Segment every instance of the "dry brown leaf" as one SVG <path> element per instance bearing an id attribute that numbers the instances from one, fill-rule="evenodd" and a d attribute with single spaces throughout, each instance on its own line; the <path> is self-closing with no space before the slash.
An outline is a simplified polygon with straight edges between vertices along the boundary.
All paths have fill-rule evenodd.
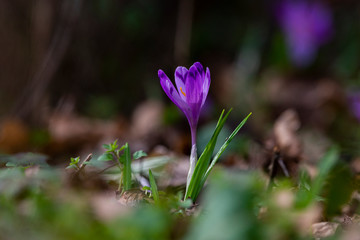
<path id="1" fill-rule="evenodd" d="M 278 146 L 283 154 L 289 157 L 298 157 L 301 153 L 301 143 L 297 135 L 297 131 L 300 127 L 300 121 L 297 114 L 295 110 L 291 109 L 288 109 L 279 116 L 274 125 L 274 135 L 277 146 Z"/>
<path id="2" fill-rule="evenodd" d="M 330 222 L 320 222 L 318 223 L 314 223 L 312 226 L 312 230 L 314 237 L 319 238 L 323 238 L 331 236 L 335 233 L 339 225 L 338 223 Z"/>
<path id="3" fill-rule="evenodd" d="M 301 142 L 297 134 L 297 130 L 299 129 L 300 125 L 300 121 L 297 114 L 294 110 L 290 109 L 283 112 L 278 118 L 274 124 L 273 133 L 271 137 L 265 141 L 265 148 L 268 153 L 267 160 L 264 164 L 265 170 L 268 170 L 270 177 L 270 181 L 280 174 L 287 177 L 296 178 L 298 173 L 299 165 L 300 161 L 302 158 L 302 147 Z"/>
<path id="4" fill-rule="evenodd" d="M 14 153 L 23 151 L 27 149 L 29 144 L 29 130 L 27 126 L 21 121 L 17 119 L 13 118 L 6 118 L 1 121 L 0 126 L 0 150 L 2 150 L 2 152 L 9 153 Z"/>
<path id="5" fill-rule="evenodd" d="M 143 200 L 147 197 L 143 191 L 135 189 L 127 191 L 126 191 L 119 195 L 118 199 L 118 203 L 122 204 L 124 206 L 134 207 L 136 206 Z"/>

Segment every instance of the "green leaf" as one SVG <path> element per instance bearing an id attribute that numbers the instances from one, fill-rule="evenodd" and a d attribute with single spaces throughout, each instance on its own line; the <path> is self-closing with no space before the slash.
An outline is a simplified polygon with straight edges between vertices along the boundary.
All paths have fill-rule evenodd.
<path id="1" fill-rule="evenodd" d="M 331 170 L 335 165 L 339 157 L 339 152 L 337 148 L 331 148 L 325 155 L 321 160 L 318 167 L 319 171 L 313 182 L 312 182 L 310 186 L 310 190 L 306 190 L 305 188 L 300 188 L 296 197 L 295 206 L 297 208 L 304 208 L 308 206 L 312 203 L 318 200 L 325 184 L 326 184 L 329 174 Z"/>
<path id="2" fill-rule="evenodd" d="M 103 144 L 102 147 L 108 150 L 112 149 L 111 148 L 110 144 Z"/>
<path id="3" fill-rule="evenodd" d="M 124 145 L 120 147 L 118 151 L 121 151 L 125 149 L 126 145 L 125 143 Z"/>
<path id="4" fill-rule="evenodd" d="M 342 209 L 351 199 L 352 194 L 356 189 L 355 179 L 349 166 L 348 163 L 338 161 L 331 170 L 324 186 L 321 192 L 325 203 L 324 212 L 326 216 L 330 218 L 342 213 Z"/>
<path id="5" fill-rule="evenodd" d="M 74 158 L 71 157 L 70 159 L 72 164 L 78 164 L 80 160 L 80 159 L 79 155 L 78 157 Z"/>
<path id="6" fill-rule="evenodd" d="M 69 166 L 66 167 L 66 169 L 73 168 L 77 169 L 79 168 L 78 163 L 80 162 L 80 158 L 79 156 L 75 158 L 71 157 L 70 160 Z"/>
<path id="7" fill-rule="evenodd" d="M 111 150 L 114 151 L 119 147 L 117 143 L 118 140 L 116 139 L 111 145 L 110 143 Z"/>
<path id="8" fill-rule="evenodd" d="M 319 171 L 312 185 L 312 189 L 311 189 L 314 195 L 316 195 L 320 194 L 321 190 L 323 187 L 327 178 L 328 178 L 329 173 L 339 158 L 339 152 L 337 148 L 331 148 L 325 155 L 320 162 L 319 166 L 318 167 Z"/>
<path id="9" fill-rule="evenodd" d="M 107 152 L 112 152 L 114 151 L 119 147 L 117 143 L 118 140 L 116 139 L 113 143 L 107 144 L 103 144 L 103 146 L 102 144 L 103 148 L 107 149 Z"/>
<path id="10" fill-rule="evenodd" d="M 120 164 L 124 164 L 125 162 L 125 156 L 126 158 L 125 154 L 122 154 L 118 159 L 118 160 Z"/>
<path id="11" fill-rule="evenodd" d="M 142 190 L 151 190 L 151 188 L 147 186 L 144 186 L 143 185 Z"/>
<path id="12" fill-rule="evenodd" d="M 213 134 L 209 142 L 205 148 L 198 161 L 195 167 L 194 172 L 187 190 L 185 195 L 185 199 L 190 198 L 194 201 L 195 201 L 197 196 L 201 190 L 200 185 L 202 181 L 204 175 L 210 163 L 211 158 L 216 144 L 217 138 L 221 130 L 224 125 L 227 118 L 232 109 L 230 109 L 227 114 L 223 117 L 225 110 L 223 110 L 219 118 L 217 125 Z"/>
<path id="13" fill-rule="evenodd" d="M 120 156 L 120 150 L 118 148 L 115 152 L 115 156 Z"/>
<path id="14" fill-rule="evenodd" d="M 128 145 L 128 143 L 127 142 L 124 146 L 124 155 L 123 153 L 124 159 L 124 165 L 122 177 L 123 177 L 123 191 L 126 191 L 130 189 L 131 187 L 131 158 L 130 149 Z"/>
<path id="15" fill-rule="evenodd" d="M 284 222 L 284 219 L 279 219 L 279 214 L 275 214 L 276 218 L 268 215 L 275 213 L 269 211 L 266 220 L 268 221 L 259 220 L 259 215 L 255 213 L 259 207 L 259 201 L 264 192 L 265 186 L 257 173 L 247 173 L 239 174 L 226 171 L 219 171 L 211 177 L 211 181 L 201 202 L 202 213 L 191 222 L 191 227 L 187 232 L 187 239 L 195 239 L 199 240 L 212 239 L 237 239 L 241 240 L 254 239 L 302 239 L 296 235 L 291 227 L 295 224 L 289 225 L 279 225 L 280 221 Z M 294 223 L 297 218 L 293 217 Z"/>
<path id="16" fill-rule="evenodd" d="M 133 155 L 133 159 L 136 159 L 134 160 L 141 158 L 142 157 L 146 157 L 147 155 L 144 151 L 140 150 L 141 151 L 136 151 Z"/>
<path id="17" fill-rule="evenodd" d="M 149 169 L 149 180 L 151 188 L 152 194 L 154 200 L 157 205 L 160 203 L 159 195 L 156 183 L 153 175 L 151 169 Z"/>
<path id="18" fill-rule="evenodd" d="M 109 161 L 114 160 L 114 158 L 113 154 L 109 153 L 105 153 L 101 155 L 98 159 L 98 161 Z"/>
<path id="19" fill-rule="evenodd" d="M 200 158 L 199 159 L 197 164 L 195 168 L 194 174 L 189 186 L 190 192 L 185 197 L 185 199 L 189 197 L 194 201 L 195 201 L 198 195 L 203 187 L 208 176 L 213 168 L 215 164 L 228 146 L 235 136 L 246 122 L 252 113 L 251 113 L 245 118 L 243 120 L 230 135 L 210 163 L 210 159 L 211 159 L 214 148 L 216 144 L 217 138 L 228 116 L 232 109 L 226 114 L 224 118 L 222 118 L 223 112 L 220 117 L 216 128 L 212 137 Z M 199 165 L 198 172 L 197 170 L 198 164 Z M 202 159 L 203 154 L 205 157 Z M 209 151 L 206 154 L 205 151 Z M 194 177 L 194 182 L 193 180 Z"/>
<path id="20" fill-rule="evenodd" d="M 220 157 L 228 146 L 235 136 L 246 122 L 248 119 L 252 114 L 253 113 L 249 113 L 246 118 L 245 117 L 242 121 L 231 134 L 227 139 L 213 159 L 206 173 L 205 174 L 203 181 L 203 185 L 205 183 L 206 179 L 214 166 Z"/>

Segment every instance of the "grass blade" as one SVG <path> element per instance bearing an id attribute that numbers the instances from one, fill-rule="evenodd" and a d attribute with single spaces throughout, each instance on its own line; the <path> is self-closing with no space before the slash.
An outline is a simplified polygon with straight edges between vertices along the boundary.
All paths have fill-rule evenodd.
<path id="1" fill-rule="evenodd" d="M 196 164 L 194 170 L 192 170 L 191 176 L 189 175 L 191 170 L 191 165 L 190 167 L 188 175 L 186 187 L 185 198 L 183 198 L 187 200 L 190 187 L 191 182 L 195 180 L 192 180 L 195 172 L 196 166 Z M 205 153 L 210 149 L 209 145 L 210 145 L 211 140 L 210 141 L 205 148 L 197 163 L 201 162 L 200 159 L 200 158 L 204 158 L 204 153 Z M 216 126 L 215 130 L 216 132 L 216 130 L 220 124 L 222 120 L 225 110 L 222 111 Z M 194 186 L 194 184 L 192 184 L 191 187 L 192 189 Z M 214 133 L 211 139 L 212 139 L 213 139 L 215 132 Z M 191 158 L 191 156 L 189 157 Z M 191 159 L 189 160 L 191 161 Z M 193 149 L 192 150 L 193 152 Z M 198 173 L 198 170 L 197 171 Z"/>
<path id="2" fill-rule="evenodd" d="M 339 158 L 339 151 L 335 146 L 326 153 L 320 161 L 318 168 L 318 173 L 317 175 L 311 184 L 308 191 L 299 191 L 297 194 L 297 198 L 295 203 L 295 207 L 300 209 L 308 206 L 315 201 L 319 199 L 324 186 L 327 182 L 329 175 Z"/>
<path id="3" fill-rule="evenodd" d="M 328 178 L 329 173 L 339 158 L 339 152 L 337 148 L 333 147 L 328 151 L 322 159 L 319 164 L 318 171 L 318 173 L 313 183 L 312 190 L 314 194 L 320 194 L 322 188 L 326 181 L 327 176 Z"/>
<path id="4" fill-rule="evenodd" d="M 131 158 L 130 149 L 128 145 L 128 143 L 126 143 L 124 149 L 124 162 L 123 175 L 122 173 L 123 179 L 123 191 L 126 191 L 130 189 L 131 187 Z"/>
<path id="5" fill-rule="evenodd" d="M 227 114 L 223 117 L 224 112 L 223 110 L 221 114 L 214 132 L 209 142 L 205 148 L 205 149 L 201 155 L 195 167 L 195 169 L 188 188 L 185 195 L 185 199 L 190 198 L 194 201 L 196 197 L 201 190 L 200 184 L 201 184 L 203 177 L 207 170 L 210 163 L 211 159 L 216 143 L 218 136 L 224 125 L 226 120 L 232 109 L 230 109 Z"/>
<path id="6" fill-rule="evenodd" d="M 242 120 L 242 121 L 230 135 L 222 146 L 212 160 L 210 165 L 207 169 L 206 173 L 204 174 L 202 179 L 198 186 L 198 187 L 200 190 L 193 195 L 193 197 L 195 200 L 203 187 L 208 176 L 216 163 L 222 154 L 228 146 L 235 136 L 246 122 L 251 115 L 253 113 L 249 113 L 247 117 Z"/>
<path id="7" fill-rule="evenodd" d="M 153 175 L 151 169 L 149 169 L 149 178 L 150 186 L 152 194 L 154 200 L 157 205 L 160 203 L 159 195 L 156 183 Z"/>
<path id="8" fill-rule="evenodd" d="M 213 159 L 204 177 L 207 178 L 210 172 L 222 154 L 228 146 L 232 140 L 242 127 L 246 122 L 248 119 L 252 114 L 253 113 L 249 113 L 246 118 L 243 119 L 243 120 L 236 128 L 227 139 L 220 149 L 219 150 Z"/>

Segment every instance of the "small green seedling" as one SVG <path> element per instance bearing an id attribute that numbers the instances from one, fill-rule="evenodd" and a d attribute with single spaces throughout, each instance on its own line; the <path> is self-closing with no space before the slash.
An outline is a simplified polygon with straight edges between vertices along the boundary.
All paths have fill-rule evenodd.
<path id="1" fill-rule="evenodd" d="M 121 176 L 119 180 L 119 191 L 122 190 L 122 192 L 127 191 L 131 189 L 132 175 L 131 165 L 132 159 L 138 159 L 147 156 L 147 154 L 141 150 L 136 152 L 131 156 L 130 152 L 130 148 L 127 142 L 119 148 L 119 146 L 116 139 L 113 143 L 107 144 L 102 145 L 107 151 L 99 157 L 97 161 L 114 161 L 116 166 L 118 166 L 121 173 Z"/>
<path id="2" fill-rule="evenodd" d="M 160 201 L 159 194 L 157 187 L 157 184 L 156 183 L 153 175 L 151 169 L 149 169 L 149 175 L 150 187 L 152 194 L 155 204 L 159 205 Z"/>
<path id="3" fill-rule="evenodd" d="M 79 156 L 75 158 L 71 157 L 70 159 L 70 163 L 69 166 L 65 167 L 68 168 L 66 169 L 73 168 L 77 170 L 81 169 L 80 168 L 79 164 L 80 160 L 80 157 Z"/>

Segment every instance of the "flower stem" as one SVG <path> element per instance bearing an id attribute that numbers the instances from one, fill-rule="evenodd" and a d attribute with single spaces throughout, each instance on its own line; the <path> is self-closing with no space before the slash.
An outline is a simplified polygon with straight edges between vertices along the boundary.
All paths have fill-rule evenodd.
<path id="1" fill-rule="evenodd" d="M 190 164 L 187 179 L 186 187 L 186 191 L 185 196 L 186 196 L 191 179 L 193 175 L 197 160 L 197 148 L 196 144 L 193 144 L 192 146 L 190 158 Z"/>

